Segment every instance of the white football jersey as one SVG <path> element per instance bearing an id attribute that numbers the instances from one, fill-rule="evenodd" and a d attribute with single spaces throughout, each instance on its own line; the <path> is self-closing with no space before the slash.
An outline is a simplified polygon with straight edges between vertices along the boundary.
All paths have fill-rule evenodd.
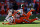
<path id="1" fill-rule="evenodd" d="M 12 15 L 12 10 L 8 10 L 8 14 L 11 15 Z"/>
<path id="2" fill-rule="evenodd" d="M 21 15 L 23 14 L 23 9 L 18 9 L 20 10 L 16 10 L 18 11 L 22 14 Z"/>

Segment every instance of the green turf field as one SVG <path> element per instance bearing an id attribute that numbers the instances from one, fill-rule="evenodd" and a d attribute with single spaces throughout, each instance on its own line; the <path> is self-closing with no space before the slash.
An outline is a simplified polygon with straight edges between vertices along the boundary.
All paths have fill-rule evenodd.
<path id="1" fill-rule="evenodd" d="M 40 21 L 37 20 L 33 22 L 37 23 L 39 24 L 21 24 L 9 25 L 3 25 L 1 21 L 0 23 L 0 27 L 40 27 Z"/>

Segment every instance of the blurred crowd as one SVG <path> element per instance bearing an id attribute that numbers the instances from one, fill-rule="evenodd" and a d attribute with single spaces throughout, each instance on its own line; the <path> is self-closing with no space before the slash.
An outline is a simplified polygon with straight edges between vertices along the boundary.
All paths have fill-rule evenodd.
<path id="1" fill-rule="evenodd" d="M 0 0 L 0 15 L 3 15 L 8 13 L 6 12 L 10 9 L 21 9 L 21 4 L 25 4 L 23 5 L 24 9 L 24 10 L 26 13 L 30 11 L 32 7 L 33 8 L 35 9 L 35 13 L 34 11 L 33 14 L 39 14 L 40 12 L 40 0 Z"/>

